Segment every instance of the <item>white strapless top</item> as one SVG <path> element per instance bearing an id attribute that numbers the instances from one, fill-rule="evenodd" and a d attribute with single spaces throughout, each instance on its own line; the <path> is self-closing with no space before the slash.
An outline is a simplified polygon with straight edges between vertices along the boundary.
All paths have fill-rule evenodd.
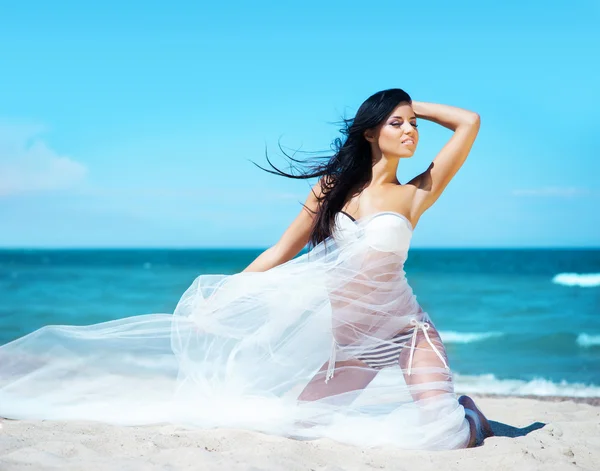
<path id="1" fill-rule="evenodd" d="M 381 211 L 354 221 L 348 214 L 339 211 L 336 215 L 336 230 L 333 237 L 339 245 L 344 245 L 362 236 L 370 246 L 380 251 L 389 252 L 403 253 L 408 251 L 413 232 L 413 228 L 411 223 L 406 216 L 394 211 Z"/>

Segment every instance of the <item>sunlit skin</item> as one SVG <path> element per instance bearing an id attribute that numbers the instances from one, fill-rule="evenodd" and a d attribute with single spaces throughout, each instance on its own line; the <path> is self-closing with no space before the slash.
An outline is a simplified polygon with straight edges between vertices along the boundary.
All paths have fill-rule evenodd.
<path id="1" fill-rule="evenodd" d="M 372 156 L 376 162 L 384 155 L 386 159 L 411 157 L 414 153 L 418 144 L 419 138 L 418 125 L 417 118 L 411 105 L 406 102 L 402 102 L 377 128 L 365 133 L 365 137 L 372 145 Z M 414 144 L 402 143 L 407 138 L 413 139 Z"/>
<path id="2" fill-rule="evenodd" d="M 365 132 L 365 139 L 371 144 L 371 154 L 373 162 L 373 175 L 369 187 L 391 184 L 400 184 L 397 178 L 398 164 L 401 158 L 409 158 L 413 156 L 417 147 L 419 140 L 418 124 L 416 115 L 411 104 L 407 102 L 401 102 L 379 126 Z M 412 138 L 415 144 L 406 144 L 402 142 L 408 138 Z"/>
<path id="3" fill-rule="evenodd" d="M 385 119 L 374 128 L 365 131 L 364 136 L 371 146 L 370 157 L 373 163 L 371 177 L 362 191 L 351 192 L 342 209 L 357 219 L 385 210 L 391 210 L 406 216 L 415 229 L 421 216 L 438 198 L 465 160 L 478 133 L 480 120 L 478 113 L 451 105 L 411 100 L 412 102 L 400 102 Z M 307 244 L 319 206 L 319 199 L 322 194 L 322 180 L 318 181 L 311 189 L 299 213 L 282 235 L 277 243 L 258 256 L 244 271 L 262 271 L 290 260 Z M 418 119 L 434 122 L 452 131 L 452 136 L 431 162 L 431 156 L 425 156 L 424 164 L 428 165 L 423 172 L 410 179 L 403 176 L 404 183 L 400 184 L 397 176 L 399 159 L 413 157 L 419 142 Z M 406 136 L 415 139 L 414 145 L 401 144 Z"/>
<path id="4" fill-rule="evenodd" d="M 394 211 L 406 217 L 415 229 L 421 216 L 439 197 L 466 159 L 479 130 L 480 122 L 479 115 L 475 112 L 454 106 L 413 100 L 412 102 L 400 102 L 386 118 L 375 127 L 364 132 L 364 136 L 370 146 L 370 157 L 372 161 L 371 175 L 366 184 L 350 191 L 341 209 L 358 220 L 381 211 Z M 312 229 L 313 219 L 319 208 L 319 198 L 322 194 L 322 184 L 320 180 L 310 191 L 303 208 L 275 245 L 263 253 L 243 271 L 262 271 L 291 259 L 306 245 Z M 361 392 L 375 377 L 378 370 L 372 370 L 357 358 L 335 362 L 336 374 L 327 384 L 322 377 L 328 366 L 328 360 L 323 364 L 321 370 L 307 385 L 298 398 L 301 401 L 311 401 L 351 391 Z M 425 156 L 423 171 L 414 177 L 403 175 L 404 183 L 400 183 L 397 176 L 400 159 L 413 157 L 419 142 L 418 119 L 432 121 L 452 131 L 452 136 L 431 161 L 431 156 Z M 469 396 L 461 396 L 457 402 L 465 408 L 474 412 L 474 417 L 465 416 L 470 428 L 470 439 L 467 446 L 476 446 L 477 430 L 485 437 L 494 435 L 489 423 Z M 441 367 L 420 332 L 416 340 L 417 348 L 414 360 L 426 366 Z M 431 323 L 428 334 L 437 338 L 445 354 L 438 332 Z M 414 400 L 435 398 L 422 397 L 416 387 Z M 406 383 L 412 386 L 413 377 L 405 376 Z M 430 377 L 430 381 L 445 381 L 446 378 Z M 414 143 L 407 144 L 402 141 L 410 137 Z M 402 368 L 404 359 L 400 357 Z"/>

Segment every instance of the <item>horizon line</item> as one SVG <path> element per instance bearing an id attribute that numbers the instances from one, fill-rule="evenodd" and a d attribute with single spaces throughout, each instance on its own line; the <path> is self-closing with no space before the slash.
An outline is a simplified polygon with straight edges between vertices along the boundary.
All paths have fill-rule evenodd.
<path id="1" fill-rule="evenodd" d="M 188 251 L 197 250 L 245 250 L 262 251 L 266 250 L 271 246 L 261 247 L 212 246 L 185 246 L 183 247 L 173 246 L 69 246 L 0 246 L 0 251 L 61 251 L 59 250 L 71 251 L 82 250 L 80 251 L 93 250 L 101 251 L 118 250 L 175 250 Z M 583 245 L 575 246 L 560 246 L 555 246 L 419 246 L 411 247 L 409 251 L 420 250 L 600 250 L 600 246 L 587 246 Z M 309 251 L 304 248 L 298 253 Z"/>

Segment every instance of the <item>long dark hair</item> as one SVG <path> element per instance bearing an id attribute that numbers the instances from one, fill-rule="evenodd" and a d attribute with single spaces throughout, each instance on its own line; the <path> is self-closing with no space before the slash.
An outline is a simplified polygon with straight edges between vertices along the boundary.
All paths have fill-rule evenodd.
<path id="1" fill-rule="evenodd" d="M 339 131 L 346 136 L 345 140 L 338 138 L 334 140 L 331 147 L 335 152 L 333 156 L 318 157 L 317 159 L 328 159 L 325 163 L 313 163 L 308 169 L 297 174 L 283 172 L 273 165 L 266 155 L 268 163 L 275 171 L 266 169 L 253 162 L 258 167 L 270 173 L 295 179 L 307 179 L 315 177 L 325 177 L 321 179 L 322 192 L 318 199 L 318 207 L 309 239 L 310 244 L 314 247 L 333 233 L 335 214 L 343 208 L 350 191 L 360 192 L 371 179 L 373 164 L 370 145 L 364 136 L 364 132 L 377 126 L 402 102 L 412 103 L 410 96 L 401 89 L 395 88 L 380 91 L 372 95 L 361 104 L 354 118 L 342 118 L 343 127 Z M 281 149 L 284 154 L 292 161 L 306 165 L 306 163 L 289 156 Z M 305 208 L 313 213 L 309 208 Z"/>

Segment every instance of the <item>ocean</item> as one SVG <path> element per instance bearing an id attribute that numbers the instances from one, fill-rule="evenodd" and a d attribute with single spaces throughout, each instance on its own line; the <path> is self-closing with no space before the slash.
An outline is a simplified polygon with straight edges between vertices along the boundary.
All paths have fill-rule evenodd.
<path id="1" fill-rule="evenodd" d="M 550 250 L 411 249 L 405 269 L 418 301 L 429 314 L 442 336 L 459 391 L 494 394 L 600 397 L 600 250 Z M 0 250 L 0 344 L 4 344 L 48 324 L 86 325 L 140 314 L 173 312 L 180 296 L 196 277 L 202 274 L 232 274 L 243 270 L 261 251 L 252 249 L 144 250 L 36 250 Z"/>

